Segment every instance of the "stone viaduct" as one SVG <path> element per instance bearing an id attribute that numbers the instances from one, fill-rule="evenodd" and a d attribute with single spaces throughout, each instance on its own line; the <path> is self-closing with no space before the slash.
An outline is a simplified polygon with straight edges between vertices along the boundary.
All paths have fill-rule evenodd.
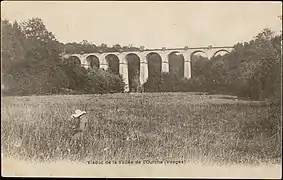
<path id="1" fill-rule="evenodd" d="M 160 49 L 148 49 L 137 51 L 133 51 L 107 52 L 91 53 L 73 54 L 63 54 L 63 59 L 67 59 L 71 57 L 74 57 L 80 60 L 80 64 L 86 68 L 90 68 L 92 66 L 89 57 L 94 57 L 99 60 L 98 68 L 102 68 L 106 70 L 109 66 L 107 59 L 108 55 L 113 55 L 117 57 L 119 61 L 119 72 L 122 76 L 126 85 L 125 88 L 125 92 L 129 91 L 128 63 L 125 56 L 134 54 L 139 57 L 140 63 L 140 84 L 144 84 L 148 77 L 148 57 L 153 54 L 158 54 L 161 59 L 161 68 L 162 72 L 169 72 L 169 55 L 174 54 L 172 53 L 177 53 L 183 56 L 184 60 L 184 77 L 191 78 L 191 60 L 192 56 L 196 53 L 202 53 L 206 58 L 210 59 L 218 54 L 218 53 L 223 52 L 230 53 L 234 47 L 232 46 L 217 47 L 207 46 L 209 47 L 187 48 L 189 47 L 182 48 L 178 48 L 168 49 L 164 48 Z"/>

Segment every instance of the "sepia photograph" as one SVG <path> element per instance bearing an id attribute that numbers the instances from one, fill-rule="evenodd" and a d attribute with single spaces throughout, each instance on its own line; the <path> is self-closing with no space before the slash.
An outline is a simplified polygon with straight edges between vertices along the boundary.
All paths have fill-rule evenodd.
<path id="1" fill-rule="evenodd" d="M 120 177 L 207 178 L 282 179 L 282 174 L 282 28 L 282 1 L 252 1 L 248 2 L 202 1 L 1 1 L 1 176 L 6 177 Z"/>

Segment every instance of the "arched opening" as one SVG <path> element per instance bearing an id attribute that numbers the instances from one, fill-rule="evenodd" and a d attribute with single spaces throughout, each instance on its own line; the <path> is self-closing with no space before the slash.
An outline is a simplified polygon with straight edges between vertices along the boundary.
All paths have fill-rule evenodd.
<path id="1" fill-rule="evenodd" d="M 98 57 L 94 55 L 91 55 L 86 58 L 87 62 L 87 65 L 91 68 L 93 68 L 98 69 L 100 65 Z"/>
<path id="2" fill-rule="evenodd" d="M 198 51 L 194 51 L 191 55 L 191 76 L 193 77 L 197 77 L 201 75 L 202 75 L 206 68 L 206 66 L 209 62 L 207 56 L 207 55 L 204 51 L 200 50 L 196 50 Z"/>
<path id="3" fill-rule="evenodd" d="M 131 92 L 136 92 L 140 84 L 140 60 L 139 56 L 133 53 L 129 53 L 131 54 L 126 55 L 126 57 L 128 68 L 129 86 L 130 93 Z"/>
<path id="4" fill-rule="evenodd" d="M 193 52 L 192 52 L 190 56 L 191 56 L 191 61 L 194 61 L 200 59 L 207 59 L 208 60 L 206 52 L 205 52 L 201 50 L 197 50 Z"/>
<path id="5" fill-rule="evenodd" d="M 108 64 L 108 70 L 114 74 L 119 75 L 119 59 L 116 55 L 112 54 L 110 54 L 105 57 Z"/>
<path id="6" fill-rule="evenodd" d="M 68 59 L 68 63 L 72 65 L 80 66 L 81 64 L 81 63 L 80 59 L 76 56 L 70 56 Z"/>
<path id="7" fill-rule="evenodd" d="M 219 56 L 222 56 L 230 53 L 228 50 L 222 49 L 217 51 L 213 54 L 212 58 Z"/>
<path id="8" fill-rule="evenodd" d="M 180 52 L 174 51 L 176 52 L 172 52 L 168 55 L 169 67 L 169 72 L 172 73 L 176 74 L 177 76 L 177 77 L 181 78 L 184 77 L 184 57 Z"/>
<path id="9" fill-rule="evenodd" d="M 160 55 L 156 53 L 149 53 L 146 57 L 148 64 L 148 79 L 144 86 L 145 90 L 151 92 L 158 92 L 161 80 L 162 61 L 162 59 Z"/>

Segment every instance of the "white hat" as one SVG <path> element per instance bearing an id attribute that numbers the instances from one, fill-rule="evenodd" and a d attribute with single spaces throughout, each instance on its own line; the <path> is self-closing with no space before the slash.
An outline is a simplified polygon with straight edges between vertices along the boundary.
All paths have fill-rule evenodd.
<path id="1" fill-rule="evenodd" d="M 76 111 L 75 109 L 75 114 L 71 114 L 73 115 L 71 116 L 76 118 L 84 114 L 86 114 L 86 111 L 82 111 L 78 109 Z"/>

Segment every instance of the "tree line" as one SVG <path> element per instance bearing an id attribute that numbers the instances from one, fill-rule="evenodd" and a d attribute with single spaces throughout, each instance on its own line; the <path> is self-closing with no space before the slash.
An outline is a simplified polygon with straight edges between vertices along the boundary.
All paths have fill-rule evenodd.
<path id="1" fill-rule="evenodd" d="M 269 29 L 264 29 L 253 39 L 248 42 L 234 44 L 234 49 L 231 53 L 220 56 L 213 57 L 211 60 L 201 56 L 194 56 L 192 59 L 192 78 L 190 79 L 182 78 L 178 72 L 160 73 L 162 74 L 155 73 L 155 75 L 151 76 L 145 84 L 146 91 L 177 92 L 202 92 L 224 94 L 234 95 L 240 97 L 248 98 L 254 100 L 261 100 L 270 99 L 279 100 L 281 96 L 281 60 L 282 56 L 281 51 L 281 46 L 282 34 L 276 35 Z M 181 71 L 184 66 L 179 66 Z M 149 71 L 153 71 L 150 68 Z"/>
<path id="2" fill-rule="evenodd" d="M 12 23 L 7 20 L 1 20 L 2 28 L 1 34 L 2 44 L 1 52 L 2 56 L 2 89 L 3 95 L 33 95 L 56 94 L 70 94 L 93 93 L 107 93 L 122 92 L 124 88 L 124 84 L 121 75 L 117 75 L 110 72 L 99 69 L 86 69 L 68 61 L 62 61 L 61 56 L 62 43 L 58 42 L 53 33 L 48 31 L 40 18 L 33 18 L 20 24 L 16 21 Z"/>
<path id="3" fill-rule="evenodd" d="M 86 69 L 75 64 L 70 61 L 62 61 L 60 55 L 63 53 L 84 53 L 126 51 L 137 51 L 145 47 L 123 46 L 117 44 L 109 48 L 105 43 L 97 46 L 85 40 L 79 43 L 60 43 L 53 34 L 47 30 L 41 19 L 37 18 L 33 18 L 20 24 L 16 21 L 12 23 L 7 20 L 1 20 L 2 26 L 1 36 L 2 40 L 2 82 L 5 94 L 12 95 L 49 94 L 108 93 L 123 92 L 125 86 L 122 76 L 109 70 L 104 70 L 97 68 Z M 217 56 L 209 60 L 200 56 L 195 56 L 192 60 L 192 79 L 187 79 L 183 77 L 183 65 L 177 56 L 172 57 L 173 66 L 178 67 L 168 73 L 160 72 L 161 65 L 158 57 L 152 57 L 153 61 L 149 62 L 149 76 L 146 83 L 141 88 L 148 92 L 176 92 L 180 91 L 184 92 L 193 91 L 214 93 L 229 94 L 256 100 L 273 99 L 280 98 L 281 92 L 281 43 L 282 35 L 275 35 L 270 29 L 264 29 L 254 38 L 248 42 L 236 44 L 232 52 L 223 56 Z M 129 61 L 129 69 L 130 85 L 131 91 L 137 91 L 141 85 L 139 85 L 139 63 L 137 63 L 136 57 L 132 56 Z"/>

